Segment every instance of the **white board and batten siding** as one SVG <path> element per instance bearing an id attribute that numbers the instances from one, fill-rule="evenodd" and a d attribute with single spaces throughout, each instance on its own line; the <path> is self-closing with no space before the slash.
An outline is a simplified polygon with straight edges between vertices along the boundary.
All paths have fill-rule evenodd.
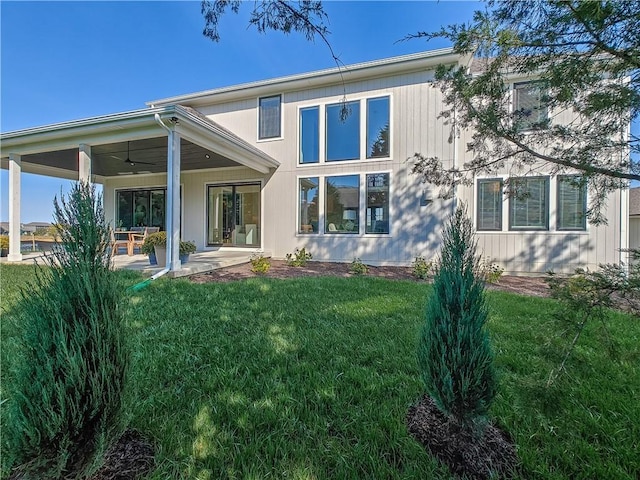
<path id="1" fill-rule="evenodd" d="M 628 209 L 627 198 L 628 190 L 616 191 L 609 196 L 605 206 L 604 215 L 608 224 L 596 226 L 586 222 L 586 230 L 561 230 L 557 228 L 556 208 L 558 203 L 557 194 L 557 175 L 550 175 L 548 164 L 528 165 L 529 175 L 549 177 L 548 213 L 548 230 L 511 230 L 509 226 L 509 199 L 507 195 L 503 195 L 502 212 L 502 231 L 477 231 L 478 247 L 485 260 L 503 267 L 506 273 L 519 274 L 544 274 L 550 271 L 567 274 L 572 273 L 578 268 L 597 269 L 600 264 L 626 262 L 626 255 L 620 251 L 627 247 Z M 479 178 L 500 178 L 505 181 L 511 175 L 520 175 L 512 166 L 508 164 L 494 174 L 474 178 L 474 187 L 458 187 L 459 198 L 469 206 L 469 211 L 477 225 L 477 195 L 476 188 Z M 463 162 L 472 160 L 472 153 L 464 151 L 469 132 L 461 140 L 459 156 Z"/>
<path id="2" fill-rule="evenodd" d="M 246 96 L 222 103 L 198 104 L 198 111 L 280 162 L 280 166 L 271 173 L 264 175 L 245 167 L 213 169 L 181 173 L 182 198 L 183 239 L 196 241 L 198 251 L 213 248 L 206 245 L 207 227 L 206 209 L 207 185 L 260 181 L 262 186 L 261 248 L 280 258 L 302 246 L 313 254 L 314 260 L 350 262 L 357 257 L 366 263 L 377 265 L 410 265 L 418 254 L 429 259 L 437 255 L 441 242 L 441 233 L 447 216 L 452 212 L 453 202 L 438 199 L 435 189 L 419 183 L 418 178 L 411 173 L 412 163 L 409 159 L 416 153 L 440 158 L 445 167 L 470 159 L 464 137 L 456 143 L 449 141 L 450 129 L 437 115 L 445 108 L 440 90 L 433 83 L 433 70 L 423 70 L 347 83 L 294 91 L 278 91 L 276 86 L 265 96 L 282 95 L 282 138 L 258 141 L 258 95 L 248 90 Z M 618 193 L 611 196 L 607 209 L 608 226 L 588 226 L 585 232 L 563 232 L 554 230 L 517 232 L 508 230 L 508 218 L 505 213 L 503 232 L 478 232 L 479 246 L 483 255 L 512 273 L 543 273 L 548 270 L 569 272 L 578 267 L 595 267 L 599 264 L 619 261 L 619 248 L 627 243 L 620 232 L 626 230 L 626 220 L 621 214 L 626 209 L 623 197 Z M 300 108 L 338 103 L 346 94 L 347 101 L 362 100 L 360 115 L 366 115 L 364 99 L 386 96 L 390 97 L 391 147 L 389 158 L 322 163 L 306 165 L 298 165 L 299 112 Z M 302 177 L 319 177 L 321 196 L 323 202 L 322 186 L 326 176 L 360 174 L 360 233 L 356 235 L 344 234 L 297 234 L 298 182 Z M 365 173 L 390 173 L 390 234 L 368 234 L 364 231 Z M 165 185 L 166 175 L 109 178 L 105 182 L 105 208 L 108 218 L 115 218 L 115 190 L 121 188 L 142 188 Z M 475 193 L 473 188 L 458 187 L 458 198 L 466 202 L 475 219 Z M 361 143 L 366 141 L 366 127 L 361 127 Z M 553 201 L 550 224 L 554 223 Z M 503 210 L 508 213 L 508 199 Z M 324 140 L 321 126 L 320 143 Z M 423 202 L 425 194 L 430 201 Z"/>
<path id="3" fill-rule="evenodd" d="M 449 130 L 436 116 L 443 108 L 440 90 L 431 83 L 433 71 L 423 71 L 351 83 L 345 86 L 347 101 L 389 96 L 391 114 L 391 153 L 390 158 L 298 165 L 298 120 L 300 108 L 338 103 L 343 99 L 344 91 L 341 84 L 301 91 L 272 93 L 282 95 L 282 138 L 261 141 L 257 139 L 257 97 L 245 98 L 226 103 L 197 107 L 202 113 L 279 161 L 281 165 L 272 174 L 262 178 L 263 248 L 279 259 L 298 248 L 306 247 L 317 260 L 350 262 L 356 257 L 369 264 L 409 265 L 416 255 L 434 256 L 439 248 L 442 220 L 451 210 L 451 203 L 437 200 L 426 206 L 420 205 L 423 187 L 410 172 L 411 164 L 407 158 L 418 152 L 431 156 L 438 156 L 449 164 L 453 155 L 453 146 L 448 142 Z M 363 212 L 365 173 L 389 173 L 391 183 L 390 234 L 365 234 L 363 225 L 359 235 L 297 234 L 298 198 L 298 180 L 303 177 L 319 177 L 321 184 L 326 176 L 361 174 L 361 217 Z M 204 174 L 182 173 L 184 211 L 183 237 L 195 240 L 199 249 L 206 249 L 206 214 L 205 193 L 207 184 L 256 179 L 256 172 L 238 170 L 234 178 L 222 169 L 208 171 Z M 363 102 L 360 115 L 366 115 Z M 366 141 L 361 128 L 361 142 Z"/>

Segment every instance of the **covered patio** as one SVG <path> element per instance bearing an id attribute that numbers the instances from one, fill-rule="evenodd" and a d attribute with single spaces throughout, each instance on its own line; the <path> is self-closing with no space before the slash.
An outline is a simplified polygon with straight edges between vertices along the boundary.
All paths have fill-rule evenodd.
<path id="1" fill-rule="evenodd" d="M 247 167 L 262 179 L 279 166 L 279 162 L 194 109 L 178 105 L 169 105 L 67 122 L 0 134 L 0 167 L 10 170 L 8 196 L 10 244 L 8 262 L 20 262 L 23 256 L 20 251 L 20 230 L 21 172 L 103 184 L 110 179 L 138 176 L 166 175 L 165 212 L 162 217 L 162 229 L 167 231 L 167 271 L 177 277 L 181 271 L 203 270 L 205 265 L 217 265 L 228 257 L 215 251 L 201 252 L 192 255 L 191 265 L 183 269 L 180 262 L 178 249 L 181 231 L 181 173 L 229 167 Z M 134 267 L 143 256 L 135 256 L 121 259 L 116 255 L 116 265 L 128 265 Z M 249 251 L 239 254 L 248 261 Z M 113 225 L 114 218 L 107 218 Z"/>

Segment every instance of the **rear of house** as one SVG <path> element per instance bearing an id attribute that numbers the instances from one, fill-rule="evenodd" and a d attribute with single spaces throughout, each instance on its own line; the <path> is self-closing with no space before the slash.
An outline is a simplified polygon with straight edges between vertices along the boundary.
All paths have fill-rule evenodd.
<path id="1" fill-rule="evenodd" d="M 478 230 L 479 245 L 487 259 L 502 266 L 509 273 L 571 272 L 576 268 L 620 261 L 620 249 L 628 245 L 627 190 L 609 196 L 606 226 L 593 227 L 585 221 L 587 192 L 571 182 L 571 175 L 551 175 L 544 165 L 521 174 L 526 196 L 511 199 L 503 194 L 504 182 L 518 172 L 506 166 L 503 173 L 474 179 L 472 187 L 457 187 L 454 198 L 445 201 L 411 172 L 414 153 L 441 159 L 444 167 L 460 166 L 472 157 L 466 150 L 466 134 L 450 142 L 450 129 L 438 115 L 445 108 L 441 91 L 433 82 L 436 65 L 460 63 L 462 59 L 448 48 L 328 70 L 246 84 L 149 102 L 149 111 L 161 117 L 159 125 L 175 129 L 180 137 L 167 145 L 166 131 L 149 126 L 123 125 L 124 118 L 117 117 L 122 134 L 82 139 L 83 132 L 69 128 L 69 139 L 78 138 L 79 147 L 66 149 L 70 155 L 88 155 L 92 179 L 104 185 L 105 213 L 115 226 L 156 226 L 168 229 L 167 216 L 177 217 L 174 228 L 183 240 L 194 240 L 199 251 L 232 250 L 267 252 L 278 259 L 304 246 L 316 260 L 349 262 L 356 258 L 374 265 L 408 265 L 419 255 L 430 258 L 437 254 L 444 222 L 460 200 L 466 202 Z M 10 138 L 23 171 L 47 166 L 58 168 L 55 150 L 46 152 L 31 148 L 38 140 L 34 132 L 15 132 Z M 533 101 L 524 81 L 513 81 L 513 102 Z M 67 169 L 79 173 L 83 163 L 66 161 Z M 171 157 L 172 144 L 179 151 Z M 11 145 L 1 152 L 11 154 Z M 106 122 L 96 119 L 95 126 Z"/>

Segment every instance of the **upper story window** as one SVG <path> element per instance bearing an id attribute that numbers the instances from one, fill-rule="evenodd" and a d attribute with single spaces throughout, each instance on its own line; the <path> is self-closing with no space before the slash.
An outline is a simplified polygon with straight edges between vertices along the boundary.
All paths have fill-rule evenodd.
<path id="1" fill-rule="evenodd" d="M 281 137 L 281 95 L 275 95 L 277 96 L 263 97 L 259 98 L 259 104 L 258 139 L 261 140 Z"/>
<path id="2" fill-rule="evenodd" d="M 586 230 L 586 184 L 580 181 L 580 176 L 574 175 L 568 176 L 559 176 L 558 180 L 557 203 L 558 201 L 557 216 L 557 230 Z"/>
<path id="3" fill-rule="evenodd" d="M 319 163 L 319 106 L 300 109 L 300 124 L 299 128 L 300 132 L 300 148 L 299 155 L 300 163 L 304 164 L 309 163 Z"/>
<path id="4" fill-rule="evenodd" d="M 513 193 L 510 199 L 509 220 L 509 228 L 512 230 L 548 230 L 549 206 L 549 177 L 521 177 L 511 179 Z"/>
<path id="5" fill-rule="evenodd" d="M 544 127 L 548 118 L 548 113 L 546 105 L 544 102 L 544 86 L 542 82 L 525 82 L 514 84 L 513 95 L 513 109 L 515 122 L 519 131 L 526 131 Z"/>
<path id="6" fill-rule="evenodd" d="M 477 185 L 477 230 L 502 230 L 502 207 L 503 203 L 502 198 L 503 184 L 501 179 L 479 179 Z"/>
<path id="7" fill-rule="evenodd" d="M 326 161 L 334 161 L 355 160 L 360 158 L 360 101 L 349 102 L 330 105 L 326 106 Z"/>
<path id="8" fill-rule="evenodd" d="M 389 97 L 367 99 L 367 158 L 388 157 L 390 154 L 389 136 L 390 128 L 390 118 Z"/>
<path id="9" fill-rule="evenodd" d="M 368 159 L 389 158 L 391 154 L 391 131 L 390 96 L 385 96 L 324 105 L 304 107 L 299 109 L 298 133 L 299 137 L 298 161 L 300 165 L 327 162 L 353 161 Z"/>

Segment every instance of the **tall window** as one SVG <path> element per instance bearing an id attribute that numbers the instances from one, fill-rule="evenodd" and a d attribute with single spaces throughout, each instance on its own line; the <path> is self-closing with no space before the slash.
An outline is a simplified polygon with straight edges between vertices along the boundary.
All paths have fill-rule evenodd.
<path id="1" fill-rule="evenodd" d="M 477 230 L 502 230 L 502 195 L 503 185 L 501 179 L 482 179 L 478 180 L 477 217 Z"/>
<path id="2" fill-rule="evenodd" d="M 365 233 L 389 233 L 389 173 L 366 174 L 366 226 Z"/>
<path id="3" fill-rule="evenodd" d="M 310 163 L 317 163 L 319 160 L 319 107 L 312 107 L 308 108 L 304 108 L 300 110 L 300 145 L 299 160 L 301 164 Z"/>
<path id="4" fill-rule="evenodd" d="M 319 218 L 318 214 L 319 204 L 319 177 L 299 178 L 299 210 L 298 233 L 304 234 L 309 233 L 318 233 L 318 226 Z"/>
<path id="5" fill-rule="evenodd" d="M 579 176 L 558 176 L 558 189 L 557 200 L 558 204 L 557 213 L 557 230 L 586 230 L 586 185 L 581 182 Z"/>
<path id="6" fill-rule="evenodd" d="M 528 82 L 514 84 L 513 99 L 514 117 L 518 130 L 523 131 L 544 127 L 548 117 L 547 108 L 543 101 L 544 91 L 544 87 L 542 82 Z"/>
<path id="7" fill-rule="evenodd" d="M 359 234 L 359 198 L 360 194 L 359 185 L 359 175 L 347 175 L 345 176 L 336 176 L 326 177 L 325 192 L 325 233 L 331 234 L 336 233 Z"/>
<path id="8" fill-rule="evenodd" d="M 259 131 L 258 138 L 261 139 L 277 138 L 281 136 L 281 95 L 275 95 L 277 96 L 263 97 L 259 99 Z"/>
<path id="9" fill-rule="evenodd" d="M 390 155 L 389 137 L 390 127 L 389 102 L 389 97 L 367 99 L 367 158 L 386 157 Z"/>
<path id="10" fill-rule="evenodd" d="M 522 177 L 511 179 L 511 186 L 512 194 L 510 200 L 510 229 L 515 230 L 521 230 L 525 229 L 534 230 L 548 230 L 548 201 L 549 181 L 549 177 Z"/>
<path id="11" fill-rule="evenodd" d="M 333 161 L 354 160 L 360 158 L 360 103 L 357 101 L 338 104 L 327 105 L 326 110 L 326 161 Z"/>

